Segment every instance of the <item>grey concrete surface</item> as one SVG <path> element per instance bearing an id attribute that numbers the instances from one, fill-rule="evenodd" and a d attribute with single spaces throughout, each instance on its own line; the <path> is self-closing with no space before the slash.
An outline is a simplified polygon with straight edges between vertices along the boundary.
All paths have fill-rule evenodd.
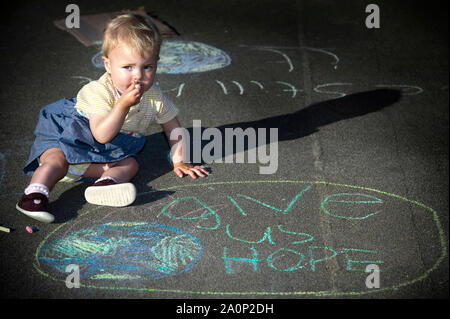
<path id="1" fill-rule="evenodd" d="M 395 298 L 448 298 L 448 143 L 449 139 L 448 60 L 448 6 L 446 1 L 373 1 L 380 7 L 380 29 L 368 29 L 365 24 L 367 3 L 363 1 L 92 1 L 76 1 L 83 15 L 135 8 L 141 5 L 172 25 L 181 34 L 176 40 L 201 42 L 227 52 L 232 62 L 225 68 L 199 73 L 158 75 L 158 82 L 180 109 L 179 121 L 193 134 L 193 120 L 201 120 L 202 129 L 218 128 L 223 137 L 227 128 L 278 129 L 278 170 L 273 174 L 260 174 L 260 156 L 257 162 L 210 163 L 211 175 L 204 179 L 177 178 L 167 160 L 168 147 L 160 127 L 155 124 L 149 130 L 140 173 L 134 180 L 140 196 L 130 208 L 96 207 L 85 202 L 83 192 L 90 183 L 58 184 L 51 194 L 51 209 L 57 218 L 54 224 L 41 224 L 17 212 L 15 206 L 30 179 L 21 172 L 31 146 L 38 113 L 43 106 L 65 97 L 74 97 L 83 84 L 83 78 L 96 79 L 104 73 L 90 62 L 100 48 L 86 46 L 53 25 L 53 21 L 66 17 L 64 1 L 25 2 L 2 12 L 1 26 L 0 163 L 1 226 L 12 228 L 10 233 L 0 232 L 0 295 L 5 298 L 281 298 L 293 299 L 310 298 L 388 299 Z M 67 289 L 65 281 L 70 273 L 61 268 L 69 262 L 80 265 L 80 288 Z M 367 264 L 379 265 L 380 288 L 366 288 Z M 161 237 L 184 234 L 168 247 Z M 154 247 L 171 256 L 162 262 Z M 40 229 L 31 235 L 24 230 L 28 224 Z M 256 149 L 245 146 L 247 156 Z M 106 231 L 102 224 L 115 229 Z"/>

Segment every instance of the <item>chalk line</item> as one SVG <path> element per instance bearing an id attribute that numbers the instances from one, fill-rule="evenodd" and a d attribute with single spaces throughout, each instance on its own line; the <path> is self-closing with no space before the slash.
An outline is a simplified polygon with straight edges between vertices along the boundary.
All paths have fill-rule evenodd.
<path id="1" fill-rule="evenodd" d="M 287 89 L 285 89 L 282 91 L 290 92 L 294 93 L 292 94 L 292 98 L 296 98 L 295 97 L 297 93 L 297 92 L 301 92 L 303 90 L 297 90 L 295 86 L 289 83 L 281 81 L 274 81 L 277 83 L 285 85 L 291 88 L 291 90 Z"/>
<path id="2" fill-rule="evenodd" d="M 88 77 L 82 76 L 71 76 L 71 78 L 80 79 L 82 80 L 78 83 L 80 84 L 89 83 L 94 80 Z"/>
<path id="3" fill-rule="evenodd" d="M 419 94 L 423 92 L 423 89 L 417 86 L 408 85 L 396 84 L 391 84 L 393 85 L 387 84 L 379 84 L 381 85 L 376 85 L 376 87 L 391 88 L 406 88 L 402 92 L 403 95 L 415 95 Z M 408 89 L 414 89 L 417 91 L 408 93 Z"/>
<path id="4" fill-rule="evenodd" d="M 236 85 L 239 89 L 240 91 L 240 95 L 242 95 L 244 91 L 244 89 L 243 87 L 239 82 L 235 81 L 231 81 L 232 83 Z"/>
<path id="5" fill-rule="evenodd" d="M 177 93 L 176 97 L 180 97 L 184 88 L 185 84 L 186 83 L 182 83 L 176 87 L 169 89 L 167 89 L 161 90 L 165 93 L 175 91 L 177 91 Z M 159 82 L 157 82 L 154 84 L 160 85 Z"/>
<path id="6" fill-rule="evenodd" d="M 331 52 L 327 51 L 323 49 L 317 48 L 307 47 L 303 47 L 306 49 L 311 51 L 323 53 L 332 57 L 335 59 L 335 62 L 331 64 L 334 64 L 334 69 L 337 69 L 338 66 L 337 66 L 340 61 L 338 56 L 335 54 Z"/>
<path id="7" fill-rule="evenodd" d="M 293 63 L 292 62 L 290 58 L 284 53 L 278 50 L 272 48 L 262 47 L 258 47 L 260 48 L 255 48 L 258 50 L 272 52 L 279 54 L 284 58 L 289 66 L 289 68 L 288 72 L 292 72 L 294 69 Z"/>
<path id="8" fill-rule="evenodd" d="M 341 92 L 331 91 L 327 91 L 321 90 L 318 88 L 333 86 L 349 86 L 354 84 L 352 83 L 342 83 L 336 82 L 338 83 L 328 83 L 315 86 L 313 90 L 318 93 L 335 94 L 339 95 L 339 97 L 343 97 L 347 95 L 346 94 Z"/>
<path id="9" fill-rule="evenodd" d="M 218 80 L 216 80 L 216 84 L 217 83 L 221 86 L 224 93 L 226 95 L 228 94 L 227 90 L 223 82 L 222 82 Z"/>
<path id="10" fill-rule="evenodd" d="M 183 83 L 179 86 L 178 91 L 178 92 L 176 96 L 177 97 L 179 97 L 180 96 L 183 89 L 185 85 L 185 83 Z"/>
<path id="11" fill-rule="evenodd" d="M 264 88 L 264 87 L 261 83 L 257 81 L 251 80 L 250 82 L 258 86 L 259 86 L 259 87 L 262 91 Z"/>
<path id="12" fill-rule="evenodd" d="M 322 48 L 316 48 L 305 46 L 258 46 L 238 45 L 241 47 L 246 47 L 255 49 L 268 51 L 275 52 L 282 55 L 286 60 L 290 66 L 291 67 L 289 71 L 290 73 L 294 68 L 292 62 L 288 56 L 282 52 L 276 49 L 298 50 L 304 49 L 325 54 L 331 56 L 334 60 L 335 61 L 331 63 L 334 65 L 334 69 L 337 69 L 338 65 L 340 61 L 339 57 L 334 53 L 330 51 L 326 50 Z"/>

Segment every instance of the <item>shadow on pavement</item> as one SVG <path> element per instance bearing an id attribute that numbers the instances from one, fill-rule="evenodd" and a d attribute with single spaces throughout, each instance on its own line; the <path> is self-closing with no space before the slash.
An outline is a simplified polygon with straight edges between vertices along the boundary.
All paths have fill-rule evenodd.
<path id="1" fill-rule="evenodd" d="M 278 128 L 278 141 L 284 141 L 302 138 L 319 131 L 321 127 L 340 121 L 361 116 L 381 110 L 400 101 L 401 97 L 401 91 L 392 89 L 379 89 L 369 91 L 361 92 L 330 100 L 313 104 L 296 112 L 254 121 L 242 122 L 215 127 L 220 131 L 221 141 L 221 154 L 215 154 L 215 150 L 211 147 L 211 155 L 214 160 L 233 154 L 237 152 L 247 151 L 253 147 L 248 142 L 248 136 L 246 136 L 247 143 L 244 144 L 243 149 L 236 150 L 236 137 L 234 140 L 231 153 L 225 149 L 226 142 L 225 135 L 226 130 L 231 131 L 242 129 L 240 138 L 246 134 L 245 130 L 250 129 L 254 129 L 257 146 L 261 146 L 270 143 L 269 128 Z M 201 149 L 212 141 L 208 133 L 202 141 Z M 190 135 L 190 145 L 193 145 L 194 128 L 187 128 Z M 265 136 L 258 136 L 258 129 L 266 129 Z M 191 146 L 191 162 L 195 163 L 193 154 Z M 206 129 L 201 127 L 201 137 Z"/>

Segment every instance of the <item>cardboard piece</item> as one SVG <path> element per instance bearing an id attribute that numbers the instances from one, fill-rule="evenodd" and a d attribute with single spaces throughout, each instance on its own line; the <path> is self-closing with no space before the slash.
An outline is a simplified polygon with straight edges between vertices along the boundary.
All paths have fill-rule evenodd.
<path id="1" fill-rule="evenodd" d="M 54 21 L 55 26 L 62 30 L 67 31 L 83 44 L 86 46 L 100 45 L 102 41 L 103 30 L 108 22 L 117 15 L 127 13 L 137 13 L 151 20 L 156 26 L 160 32 L 162 37 L 165 38 L 175 37 L 180 34 L 175 29 L 165 22 L 152 15 L 148 15 L 144 7 L 140 7 L 135 10 L 125 10 L 114 12 L 91 15 L 80 16 L 80 28 L 67 28 L 66 26 L 65 19 Z"/>

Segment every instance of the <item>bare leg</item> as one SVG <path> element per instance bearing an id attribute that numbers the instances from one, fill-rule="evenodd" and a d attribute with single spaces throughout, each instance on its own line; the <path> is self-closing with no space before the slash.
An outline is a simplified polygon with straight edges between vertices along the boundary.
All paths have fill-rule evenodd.
<path id="1" fill-rule="evenodd" d="M 86 201 L 92 204 L 120 207 L 129 205 L 134 202 L 137 194 L 135 186 L 129 182 L 137 173 L 139 167 L 137 161 L 132 157 L 130 157 L 115 163 L 104 164 L 98 163 L 91 164 L 83 176 L 91 178 L 110 177 L 114 179 L 117 183 L 99 185 L 103 182 L 94 183 L 94 185 L 87 188 L 85 192 Z"/>
<path id="2" fill-rule="evenodd" d="M 104 177 L 108 176 L 114 178 L 118 183 L 122 183 L 129 182 L 137 173 L 139 169 L 139 166 L 136 160 L 132 157 L 128 157 L 118 162 L 112 163 L 92 163 L 86 171 L 83 176 L 87 178 L 97 178 Z"/>
<path id="3" fill-rule="evenodd" d="M 54 221 L 54 216 L 48 212 L 48 201 L 49 191 L 54 187 L 56 183 L 66 175 L 69 165 L 67 162 L 64 154 L 60 148 L 52 148 L 45 151 L 40 157 L 41 166 L 36 169 L 33 175 L 29 186 L 25 189 L 25 193 L 17 204 L 16 207 L 19 211 L 30 217 L 45 223 L 50 223 Z"/>
<path id="4" fill-rule="evenodd" d="M 36 169 L 29 184 L 36 183 L 40 183 L 46 185 L 50 191 L 54 187 L 56 183 L 66 175 L 69 165 L 66 159 L 64 154 L 60 148 L 52 148 L 47 150 L 40 156 L 40 160 L 41 166 Z"/>

